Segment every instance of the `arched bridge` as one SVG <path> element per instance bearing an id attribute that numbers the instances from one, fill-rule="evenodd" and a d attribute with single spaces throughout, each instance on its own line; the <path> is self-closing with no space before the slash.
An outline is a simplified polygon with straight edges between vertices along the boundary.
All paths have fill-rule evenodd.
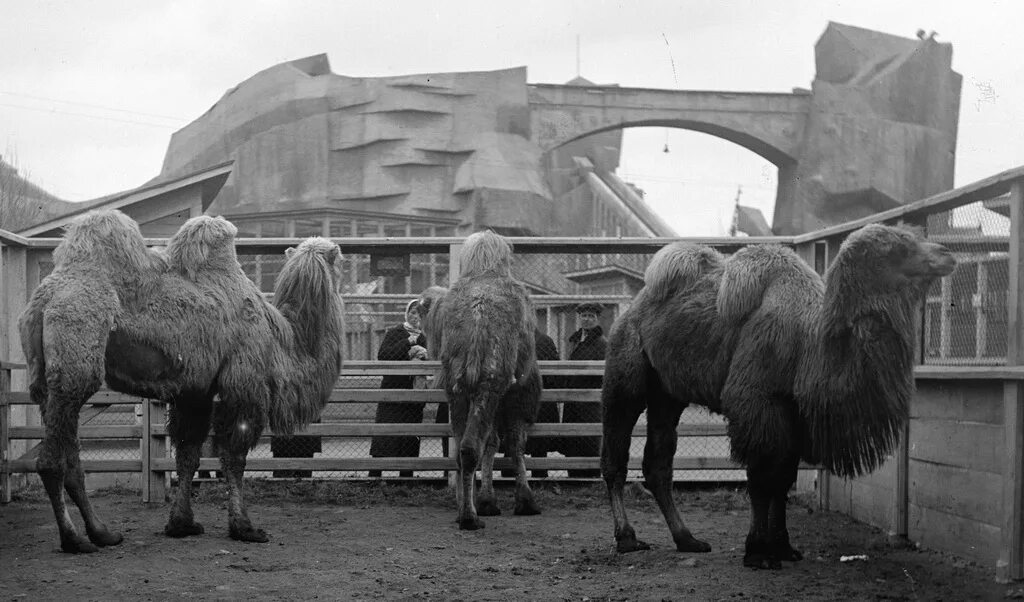
<path id="1" fill-rule="evenodd" d="M 529 101 L 532 140 L 544 150 L 551 150 L 576 139 L 607 130 L 643 126 L 677 127 L 706 133 L 731 141 L 756 153 L 777 166 L 784 167 L 797 161 L 811 104 L 811 95 L 807 93 L 761 93 L 705 91 L 686 91 L 598 86 L 531 84 Z"/>

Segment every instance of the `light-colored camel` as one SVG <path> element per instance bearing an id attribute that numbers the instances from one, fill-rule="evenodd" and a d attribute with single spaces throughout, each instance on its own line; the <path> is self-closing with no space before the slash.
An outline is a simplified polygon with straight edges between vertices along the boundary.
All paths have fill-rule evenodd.
<path id="1" fill-rule="evenodd" d="M 203 533 L 203 527 L 194 521 L 190 503 L 192 478 L 199 464 L 201 447 L 213 419 L 214 439 L 229 488 L 229 535 L 236 540 L 264 542 L 269 538 L 249 520 L 240 490 L 248 450 L 254 447 L 267 424 L 279 433 L 288 433 L 318 417 L 340 372 L 343 335 L 343 306 L 338 292 L 341 262 L 338 246 L 322 238 L 309 238 L 289 253 L 275 286 L 274 306 L 265 301 L 257 287 L 243 274 L 234 250 L 235 227 L 225 219 L 202 216 L 188 220 L 172 238 L 164 252 L 147 250 L 137 224 L 121 212 L 99 209 L 74 220 L 54 254 L 55 267 L 34 292 L 18 324 L 28 365 L 30 394 L 41 409 L 45 430 L 37 467 L 51 501 L 60 532 L 61 546 L 65 552 L 88 552 L 121 542 L 121 534 L 110 531 L 94 512 L 85 491 L 77 436 L 80 407 L 105 383 L 114 390 L 170 403 L 169 433 L 175 446 L 179 486 L 164 533 L 174 537 Z M 88 539 L 78 534 L 65 505 L 64 489 L 82 512 Z"/>
<path id="2" fill-rule="evenodd" d="M 511 275 L 512 246 L 506 239 L 490 231 L 474 233 L 466 239 L 460 258 L 459 280 L 442 297 L 439 289 L 428 289 L 423 307 L 430 308 L 423 325 L 432 356 L 441 359 L 441 370 L 434 387 L 445 389 L 448 398 L 458 470 L 456 488 L 458 511 L 457 521 L 461 529 L 474 530 L 485 526 L 479 517 L 500 514 L 493 487 L 493 461 L 500 439 L 504 439 L 516 466 L 515 515 L 532 515 L 540 513 L 527 480 L 524 456 L 527 430 L 534 422 L 540 406 L 541 380 L 537 366 L 534 339 L 536 316 L 526 288 Z M 475 499 L 475 476 L 478 466 L 482 475 L 479 498 Z"/>

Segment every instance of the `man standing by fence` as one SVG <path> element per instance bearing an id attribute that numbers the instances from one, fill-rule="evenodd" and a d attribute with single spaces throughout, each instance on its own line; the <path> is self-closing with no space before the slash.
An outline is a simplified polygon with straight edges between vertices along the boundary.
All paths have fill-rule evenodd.
<path id="1" fill-rule="evenodd" d="M 569 360 L 604 360 L 607 346 L 599 320 L 603 308 L 599 303 L 585 302 L 576 307 L 579 329 L 569 337 L 570 351 Z M 565 402 L 563 410 L 563 423 L 601 423 L 601 404 L 578 402 Z M 567 456 L 596 457 L 600 455 L 600 436 L 566 438 L 562 448 L 562 453 Z M 602 385 L 602 376 L 598 375 L 591 376 L 581 375 L 565 377 L 565 388 L 600 389 Z M 571 478 L 600 478 L 600 469 L 570 469 L 567 474 Z"/>

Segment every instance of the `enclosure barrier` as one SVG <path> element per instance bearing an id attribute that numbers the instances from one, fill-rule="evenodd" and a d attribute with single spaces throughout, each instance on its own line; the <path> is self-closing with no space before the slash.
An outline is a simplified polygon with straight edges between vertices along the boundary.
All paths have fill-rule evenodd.
<path id="1" fill-rule="evenodd" d="M 881 469 L 866 477 L 846 481 L 819 471 L 817 481 L 820 504 L 935 548 L 952 551 L 995 567 L 999 579 L 1024 579 L 1024 277 L 1023 167 L 861 220 L 794 237 L 684 239 L 729 253 L 744 245 L 774 243 L 790 246 L 821 274 L 825 272 L 848 233 L 868 223 L 905 221 L 923 227 L 929 238 L 956 251 L 961 267 L 930 290 L 921 313 L 920 359 L 910 420 L 896 452 Z M 302 433 L 332 440 L 367 439 L 375 435 L 413 435 L 438 442 L 420 458 L 372 458 L 362 452 L 311 458 L 250 457 L 249 471 L 307 470 L 336 475 L 368 470 L 453 470 L 454 464 L 439 451 L 448 427 L 431 423 L 375 424 L 367 409 L 382 401 L 442 403 L 438 391 L 380 391 L 379 380 L 384 373 L 428 374 L 437 364 L 371 361 L 385 326 L 401 317 L 404 301 L 431 284 L 445 284 L 457 270 L 462 238 L 387 238 L 384 224 L 374 232 L 353 221 L 348 231 L 330 222 L 302 226 L 296 221 L 263 232 L 281 232 L 288 238 L 240 238 L 236 244 L 245 272 L 266 290 L 285 249 L 309 234 L 328 234 L 342 247 L 349 276 L 346 365 L 321 424 L 313 424 Z M 542 329 L 560 345 L 562 361 L 542 363 L 542 373 L 572 375 L 601 374 L 601 363 L 565 362 L 573 304 L 592 299 L 607 307 L 606 324 L 626 307 L 642 283 L 643 270 L 651 255 L 670 239 L 514 238 L 517 276 L 529 285 Z M 11 362 L 0 366 L 0 484 L 8 501 L 12 474 L 34 470 L 34 443 L 41 434 L 36 411 L 30 406 L 15 322 L 31 292 L 48 270 L 49 255 L 60 239 L 29 239 L 0 231 L 3 264 L 0 270 L 0 351 Z M 84 459 L 85 470 L 142 472 L 145 499 L 160 501 L 175 465 L 165 438 L 164 407 L 152 402 L 142 403 L 139 425 L 132 416 L 128 424 L 110 424 L 101 418 L 141 401 L 102 391 L 82 413 L 82 441 L 119 441 L 138 446 L 138 458 Z M 728 460 L 728 448 L 703 448 L 676 458 L 676 468 L 743 476 Z M 697 415 L 691 423 L 684 416 L 679 440 L 726 441 L 721 421 Z M 599 436 L 599 423 L 537 424 L 532 436 Z M 526 459 L 529 469 L 595 468 L 597 458 L 569 456 Z M 597 404 L 599 390 L 554 388 L 546 392 L 549 402 Z M 642 423 L 634 432 L 630 477 L 635 478 L 644 433 Z M 405 264 L 405 271 L 379 271 L 389 261 Z M 217 469 L 216 461 L 206 457 L 200 469 Z"/>
<path id="2" fill-rule="evenodd" d="M 821 272 L 829 265 L 846 235 L 865 224 L 905 222 L 925 227 L 929 239 L 944 244 L 956 253 L 960 264 L 955 272 L 932 287 L 922 314 L 919 366 L 910 419 L 896 453 L 881 469 L 860 479 L 843 480 L 822 472 L 818 480 L 821 506 L 842 512 L 934 549 L 947 550 L 996 568 L 997 580 L 1024 579 L 1024 320 L 1024 168 L 1015 168 L 972 184 L 849 223 L 794 238 L 795 248 Z"/>
<path id="3" fill-rule="evenodd" d="M 102 459 L 82 457 L 85 472 L 137 473 L 141 475 L 143 502 L 163 501 L 175 464 L 168 445 L 164 403 L 102 390 L 94 396 L 83 412 L 79 436 L 84 442 L 120 440 L 141 451 L 138 459 Z M 307 458 L 250 458 L 246 467 L 249 474 L 267 471 L 293 470 L 353 472 L 375 470 L 411 470 L 442 473 L 456 468 L 453 457 L 377 458 L 362 456 Z M 330 438 L 365 438 L 377 435 L 400 435 L 445 439 L 451 436 L 448 424 L 400 423 L 387 424 L 340 422 L 312 424 L 294 434 Z M 332 393 L 325 415 L 351 404 L 380 403 L 447 403 L 443 390 L 393 390 L 336 388 Z M 439 367 L 439 361 L 427 362 L 353 362 L 344 369 L 342 378 L 372 374 L 432 375 Z M 32 404 L 28 394 L 5 390 L 0 405 L 5 417 L 0 443 L 6 453 L 12 441 L 37 441 L 44 435 L 42 426 L 7 427 L 10 407 Z M 553 424 L 535 424 L 530 431 L 530 437 L 572 437 L 601 435 L 601 423 Z M 567 457 L 535 458 L 527 456 L 527 470 L 598 469 L 600 460 L 595 457 Z M 603 373 L 603 361 L 543 361 L 540 366 L 543 374 L 599 375 Z M 140 424 L 92 426 L 90 422 L 110 407 L 142 405 Z M 676 470 L 738 470 L 727 457 L 677 457 L 674 465 Z M 545 401 L 600 404 L 600 389 L 556 389 L 545 391 Z M 30 473 L 35 471 L 35 451 L 39 448 L 34 447 L 16 459 L 5 460 L 2 469 L 5 502 L 10 500 L 9 473 Z M 725 437 L 725 426 L 720 420 L 709 417 L 704 422 L 680 425 L 679 434 L 683 438 Z M 198 470 L 218 470 L 220 466 L 217 457 L 203 457 Z M 510 460 L 498 457 L 495 461 L 495 470 L 514 468 Z M 639 472 L 641 457 L 630 459 L 630 469 Z M 645 428 L 639 424 L 634 431 L 636 438 L 645 436 Z M 5 364 L 0 373 L 8 377 L 13 366 Z M 268 430 L 262 439 L 265 444 L 274 434 Z"/>

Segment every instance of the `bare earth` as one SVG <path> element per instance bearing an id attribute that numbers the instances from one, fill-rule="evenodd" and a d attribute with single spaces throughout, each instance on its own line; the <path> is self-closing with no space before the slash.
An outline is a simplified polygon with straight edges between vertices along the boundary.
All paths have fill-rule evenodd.
<path id="1" fill-rule="evenodd" d="M 485 518 L 487 528 L 472 533 L 456 529 L 453 497 L 441 487 L 346 483 L 272 483 L 252 481 L 250 516 L 271 534 L 270 544 L 245 544 L 228 539 L 222 485 L 205 483 L 196 501 L 196 518 L 207 527 L 204 535 L 175 541 L 162 535 L 168 509 L 162 504 L 142 505 L 136 492 L 113 490 L 96 492 L 93 502 L 111 527 L 123 530 L 125 542 L 95 554 L 74 556 L 60 553 L 52 514 L 41 490 L 24 491 L 12 504 L 0 506 L 0 600 L 239 599 L 645 600 L 989 600 L 1024 596 L 1020 585 L 998 585 L 993 580 L 994 571 L 943 554 L 917 550 L 840 515 L 795 505 L 790 512 L 791 539 L 807 558 L 777 571 L 755 571 L 741 567 L 742 547 L 748 520 L 745 494 L 730 490 L 688 490 L 675 493 L 690 528 L 714 547 L 710 554 L 677 554 L 654 501 L 637 487 L 630 489 L 629 510 L 639 536 L 653 545 L 652 551 L 616 555 L 603 485 L 574 487 L 538 486 L 536 492 L 544 513 L 534 517 L 511 517 L 511 489 L 498 489 L 503 516 Z M 841 555 L 867 554 L 867 560 L 840 562 Z"/>

